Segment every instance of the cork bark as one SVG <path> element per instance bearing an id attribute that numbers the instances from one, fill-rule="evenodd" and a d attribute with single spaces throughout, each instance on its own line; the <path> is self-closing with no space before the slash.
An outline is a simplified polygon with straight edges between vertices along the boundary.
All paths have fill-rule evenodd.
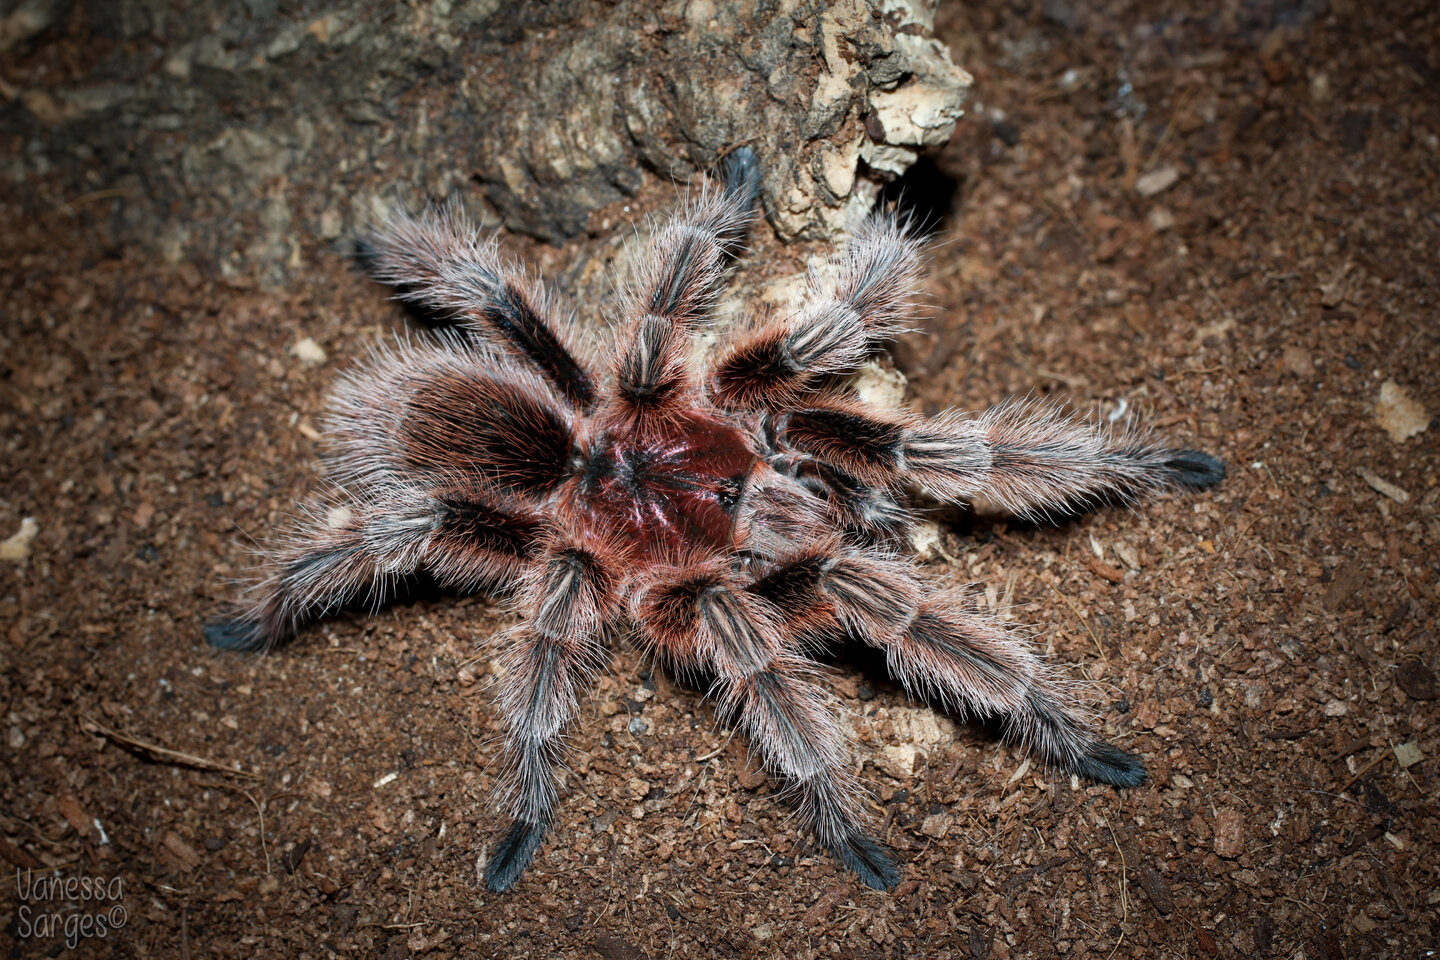
<path id="1" fill-rule="evenodd" d="M 635 193 L 647 173 L 684 181 L 742 143 L 755 147 L 765 168 L 761 202 L 782 239 L 833 236 L 872 205 L 880 183 L 903 172 L 921 150 L 949 139 L 970 81 L 934 36 L 931 0 L 750 0 L 467 2 L 283 4 L 269 0 L 219 0 L 176 6 L 162 0 L 27 0 L 0 9 L 0 46 L 12 65 L 0 78 L 0 132 L 6 144 L 1 175 L 22 193 L 34 178 L 59 177 L 77 200 L 123 198 L 107 225 L 121 241 L 153 243 L 169 260 L 211 263 L 223 273 L 283 282 L 300 267 L 296 235 L 338 240 L 362 222 L 378 193 L 410 203 L 454 199 L 499 217 L 508 227 L 558 244 L 585 233 L 593 210 Z"/>

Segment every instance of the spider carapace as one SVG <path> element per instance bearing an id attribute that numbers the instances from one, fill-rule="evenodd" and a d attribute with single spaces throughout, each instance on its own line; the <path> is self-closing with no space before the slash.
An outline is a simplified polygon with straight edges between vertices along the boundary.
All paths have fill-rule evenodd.
<path id="1" fill-rule="evenodd" d="M 509 593 L 523 623 L 496 638 L 498 708 L 506 728 L 501 792 L 513 822 L 485 859 L 485 882 L 496 892 L 513 887 L 534 858 L 556 816 L 564 733 L 613 640 L 627 634 L 668 669 L 709 679 L 719 718 L 743 732 L 817 840 L 870 886 L 889 889 L 900 877 L 889 852 L 867 833 L 866 806 L 842 711 L 815 657 L 841 636 L 877 647 L 909 692 L 960 714 L 996 719 L 1006 737 L 1036 751 L 1054 770 L 1126 788 L 1144 783 L 1142 764 L 1095 733 L 1065 684 L 1027 642 L 984 611 L 971 591 L 941 581 L 904 554 L 918 490 L 941 502 L 988 501 L 1019 515 L 1039 518 L 1107 501 L 1130 501 L 1166 488 L 1203 489 L 1221 480 L 1225 468 L 1209 454 L 1172 448 L 1139 426 L 1079 419 L 1044 401 L 1010 402 L 971 417 L 950 411 L 933 418 L 869 409 L 839 383 L 908 323 L 920 242 L 891 214 L 865 222 L 826 267 L 812 272 L 805 304 L 792 314 L 749 324 L 700 355 L 693 348 L 753 208 L 760 175 L 754 154 L 742 148 L 723 164 L 722 186 L 708 188 L 652 233 L 645 263 L 623 294 L 606 364 L 577 353 L 569 326 L 556 323 L 542 291 L 454 213 L 392 218 L 370 240 L 377 276 L 450 321 L 442 331 L 383 348 L 343 378 L 330 407 L 331 489 L 276 546 L 246 597 L 205 633 L 218 648 L 266 649 L 356 599 L 381 604 L 409 577 L 422 573 L 455 590 Z"/>
<path id="2" fill-rule="evenodd" d="M 760 463 L 739 429 L 695 411 L 685 411 L 658 423 L 646 425 L 629 424 L 617 432 L 603 434 L 587 451 L 574 498 L 584 511 L 606 525 L 648 560 L 662 556 L 679 546 L 695 544 L 716 551 L 734 546 L 736 511 L 748 478 Z"/>

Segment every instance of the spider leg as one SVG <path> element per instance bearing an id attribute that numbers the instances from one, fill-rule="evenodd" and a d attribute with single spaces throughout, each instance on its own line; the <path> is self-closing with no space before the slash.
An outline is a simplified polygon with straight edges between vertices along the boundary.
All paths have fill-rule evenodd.
<path id="1" fill-rule="evenodd" d="M 695 328 L 707 320 L 723 273 L 745 233 L 758 184 L 758 171 L 752 151 L 743 150 L 731 155 L 722 167 L 724 185 L 719 189 L 708 187 L 654 232 L 644 262 L 623 298 L 624 314 L 631 318 L 615 369 L 618 409 L 621 416 L 637 416 L 676 408 L 690 382 L 687 352 L 688 338 Z"/>
<path id="2" fill-rule="evenodd" d="M 562 731 L 576 713 L 579 692 L 595 675 L 603 658 L 603 630 L 613 620 L 616 590 L 613 547 L 581 537 L 561 537 L 551 542 L 525 589 L 529 620 L 506 642 L 502 657 L 504 687 L 498 702 L 506 722 L 506 772 L 499 789 L 512 814 L 512 826 L 485 866 L 485 881 L 490 890 L 500 893 L 513 887 L 533 859 L 549 827 L 557 799 L 556 768 L 563 754 Z"/>
<path id="3" fill-rule="evenodd" d="M 439 481 L 455 477 L 537 502 L 549 494 L 574 470 L 577 426 L 574 418 L 541 379 L 493 355 L 487 356 L 446 344 L 418 346 L 405 344 L 377 352 L 369 363 L 345 375 L 333 397 L 326 428 L 336 447 L 331 470 L 340 482 L 360 488 L 383 489 L 416 481 Z"/>
<path id="4" fill-rule="evenodd" d="M 829 505 L 831 521 L 839 528 L 864 541 L 882 543 L 898 539 L 912 525 L 913 517 L 897 498 L 894 491 L 884 486 L 867 484 L 856 476 L 836 466 L 813 460 L 807 467 L 813 475 L 813 483 L 807 483 L 808 477 L 802 477 L 802 482 Z"/>
<path id="5" fill-rule="evenodd" d="M 1010 634 L 996 620 L 980 613 L 970 599 L 956 593 L 934 595 L 921 604 L 916 617 L 904 631 L 877 644 L 885 650 L 890 671 L 912 692 L 982 716 L 1003 718 L 1005 737 L 1036 749 L 1049 764 L 1087 779 L 1120 787 L 1135 787 L 1144 783 L 1147 775 L 1139 758 L 1097 737 L 1087 725 L 1076 704 L 1031 646 Z"/>
<path id="6" fill-rule="evenodd" d="M 1112 499 L 1127 502 L 1166 488 L 1203 489 L 1218 482 L 1225 474 L 1224 464 L 1206 453 L 1171 448 L 1140 427 L 1112 430 L 1105 425 L 1064 415 L 1053 403 L 1020 401 L 993 407 L 978 418 L 968 420 L 952 412 L 933 419 L 875 414 L 852 403 L 836 401 L 788 411 L 777 419 L 777 440 L 880 486 L 914 481 L 944 500 L 958 503 L 984 497 L 1021 516 L 1036 517 L 1075 511 L 1097 501 Z"/>
<path id="7" fill-rule="evenodd" d="M 292 637 L 303 625 L 336 612 L 350 602 L 363 599 L 378 609 L 404 577 L 427 569 L 441 585 L 471 590 L 509 586 L 524 568 L 540 531 L 540 521 L 528 512 L 502 509 L 474 490 L 441 487 L 425 493 L 398 492 L 386 501 L 335 500 L 311 510 L 285 544 L 270 559 L 270 572 L 256 583 L 231 617 L 206 623 L 203 634 L 212 646 L 222 649 L 262 652 Z"/>
<path id="8" fill-rule="evenodd" d="M 378 226 L 366 245 L 372 271 L 378 280 L 400 287 L 400 297 L 458 321 L 474 340 L 496 346 L 528 362 L 572 407 L 583 410 L 593 405 L 598 392 L 594 377 L 576 358 L 554 327 L 543 288 L 527 278 L 522 269 L 507 262 L 499 255 L 494 238 L 483 240 L 456 206 L 429 210 L 418 219 L 399 212 Z"/>
<path id="9" fill-rule="evenodd" d="M 918 271 L 920 242 L 893 215 L 881 214 L 865 222 L 841 253 L 832 258 L 828 270 L 809 274 L 807 303 L 796 316 L 761 326 L 730 347 L 710 370 L 709 387 L 715 402 L 730 409 L 783 408 L 805 393 L 820 376 L 848 371 L 862 363 L 879 342 L 901 332 Z"/>
<path id="10" fill-rule="evenodd" d="M 787 618 L 818 634 L 827 623 L 844 626 L 861 639 L 885 652 L 889 669 L 913 694 L 938 700 L 961 713 L 1002 719 L 1006 737 L 1036 749 L 1048 762 L 1065 771 L 1116 786 L 1131 787 L 1144 783 L 1145 774 L 1139 759 L 1096 737 L 1087 727 L 1075 705 L 1031 646 L 976 610 L 973 603 L 956 591 L 927 594 L 908 564 L 836 553 L 831 545 L 821 544 L 798 551 L 748 588 L 774 605 Z"/>
<path id="11" fill-rule="evenodd" d="M 642 634 L 663 661 L 685 668 L 707 667 L 715 673 L 719 713 L 745 729 L 767 768 L 796 796 L 799 814 L 823 845 L 872 888 L 891 889 L 900 876 L 888 852 L 864 832 L 860 788 L 849 768 L 847 741 L 836 700 L 816 682 L 816 666 L 795 651 L 775 610 L 756 594 L 733 586 L 715 565 L 701 565 L 679 570 L 639 591 L 631 609 Z"/>

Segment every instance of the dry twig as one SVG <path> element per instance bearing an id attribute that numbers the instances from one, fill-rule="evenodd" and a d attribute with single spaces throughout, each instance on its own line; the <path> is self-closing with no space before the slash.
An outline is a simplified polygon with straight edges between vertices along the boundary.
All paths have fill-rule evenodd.
<path id="1" fill-rule="evenodd" d="M 88 733 L 102 737 L 158 763 L 187 767 L 230 775 L 253 781 L 262 779 L 259 774 L 233 768 L 212 760 L 161 746 L 153 742 L 137 738 L 108 727 L 87 716 L 82 716 L 77 719 L 81 729 Z"/>

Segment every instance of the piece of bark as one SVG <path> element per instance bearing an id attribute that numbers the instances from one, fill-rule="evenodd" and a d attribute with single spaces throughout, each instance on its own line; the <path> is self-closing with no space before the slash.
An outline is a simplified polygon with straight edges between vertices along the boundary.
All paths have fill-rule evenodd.
<path id="1" fill-rule="evenodd" d="M 375 201 L 457 200 L 498 213 L 508 227 L 557 243 L 585 232 L 591 212 L 639 190 L 645 170 L 686 181 L 746 143 L 760 155 L 765 213 L 782 238 L 835 235 L 873 204 L 880 180 L 903 171 L 923 148 L 947 141 L 971 80 L 933 36 L 933 0 L 748 3 L 740 0 L 563 0 L 542 4 L 473 0 L 452 5 L 320 4 L 273 5 L 221 0 L 194 17 L 146 0 L 89 0 L 16 35 L 3 111 L 27 149 L 10 164 L 12 181 L 60 177 L 75 208 L 119 241 L 150 244 L 172 262 L 191 261 L 229 276 L 281 283 L 302 269 L 301 249 L 351 234 L 374 214 Z"/>

